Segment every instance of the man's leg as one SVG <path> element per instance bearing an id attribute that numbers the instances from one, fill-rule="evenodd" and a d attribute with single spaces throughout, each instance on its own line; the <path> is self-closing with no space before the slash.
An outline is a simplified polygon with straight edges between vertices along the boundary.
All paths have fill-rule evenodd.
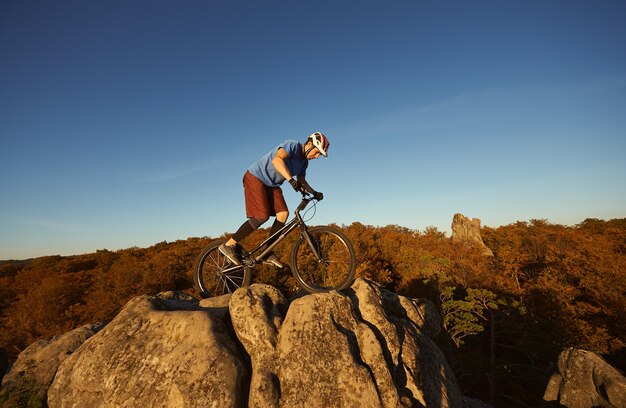
<path id="1" fill-rule="evenodd" d="M 288 217 L 288 211 L 281 211 L 276 214 L 276 218 L 270 230 L 269 236 L 271 237 L 273 235 L 283 227 L 284 227 L 286 221 Z M 266 260 L 275 266 L 279 268 L 285 267 L 272 250 L 267 257 Z M 268 242 L 268 246 L 272 244 L 273 240 Z"/>
<path id="2" fill-rule="evenodd" d="M 280 212 L 276 214 L 276 218 L 270 230 L 269 234 L 270 238 L 273 235 L 282 228 L 285 224 L 288 217 L 288 212 L 284 211 L 286 212 Z"/>
<path id="3" fill-rule="evenodd" d="M 240 227 L 232 236 L 226 244 L 230 246 L 234 245 L 238 242 L 240 242 L 266 222 L 268 218 L 263 219 L 259 218 L 250 218 L 240 226 Z"/>
<path id="4" fill-rule="evenodd" d="M 241 264 L 241 259 L 234 246 L 239 242 L 243 240 L 265 222 L 268 219 L 250 218 L 240 226 L 240 227 L 226 243 L 220 246 L 219 250 L 232 262 L 238 265 Z"/>
<path id="5" fill-rule="evenodd" d="M 227 242 L 220 247 L 220 251 L 232 262 L 238 265 L 241 264 L 240 256 L 235 250 L 235 245 L 253 232 L 260 226 L 269 219 L 270 213 L 269 190 L 265 185 L 248 171 L 244 174 L 243 182 L 246 207 L 246 213 L 249 219 L 240 226 L 240 227 Z"/>
<path id="6" fill-rule="evenodd" d="M 276 221 L 281 222 L 282 222 L 284 225 L 288 217 L 288 211 L 281 211 L 276 214 Z"/>

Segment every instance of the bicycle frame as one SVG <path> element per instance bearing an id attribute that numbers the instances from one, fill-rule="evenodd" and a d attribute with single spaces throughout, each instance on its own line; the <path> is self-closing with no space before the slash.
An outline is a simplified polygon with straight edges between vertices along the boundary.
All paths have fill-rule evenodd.
<path id="1" fill-rule="evenodd" d="M 313 252 L 319 261 L 320 255 L 307 232 L 307 227 L 300 213 L 314 198 L 308 193 L 302 192 L 302 200 L 294 212 L 294 218 L 288 222 L 279 230 L 269 237 L 256 247 L 250 251 L 248 256 L 243 259 L 243 265 L 239 265 L 228 268 L 223 271 L 224 273 L 238 269 L 242 267 L 246 267 L 250 268 L 255 266 L 259 262 L 263 260 L 272 250 L 277 245 L 288 235 L 300 226 L 301 234 L 307 241 Z M 265 246 L 267 247 L 256 256 L 253 255 L 258 252 Z"/>

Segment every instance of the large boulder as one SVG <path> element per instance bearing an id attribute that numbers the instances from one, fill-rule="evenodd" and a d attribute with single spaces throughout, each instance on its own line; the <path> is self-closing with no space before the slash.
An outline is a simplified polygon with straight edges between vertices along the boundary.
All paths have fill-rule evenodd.
<path id="1" fill-rule="evenodd" d="M 368 357 L 365 362 L 360 351 L 358 336 L 372 347 L 365 352 L 375 348 L 374 336 L 363 323 L 359 322 L 349 298 L 337 292 L 302 297 L 294 301 L 291 305 L 279 334 L 277 375 L 281 391 L 280 406 L 285 407 L 299 406 L 308 407 L 344 406 L 351 407 L 372 407 L 381 406 L 382 400 L 377 391 L 374 374 L 369 370 Z M 382 355 L 381 350 L 372 351 Z"/>
<path id="2" fill-rule="evenodd" d="M 626 378 L 617 370 L 604 361 L 601 357 L 589 351 L 568 348 L 559 354 L 558 363 L 558 372 L 552 375 L 548 383 L 543 399 L 546 407 L 550 406 L 572 408 L 613 407 L 626 407 Z"/>
<path id="3" fill-rule="evenodd" d="M 251 363 L 251 373 L 248 407 L 266 407 L 278 405 L 281 392 L 279 381 L 276 375 L 277 369 L 277 353 L 278 333 L 285 315 L 287 302 L 282 293 L 272 286 L 255 284 L 251 286 L 237 290 L 230 299 L 230 311 L 232 318 L 232 324 L 237 335 L 250 357 Z"/>
<path id="4" fill-rule="evenodd" d="M 452 240 L 454 241 L 463 242 L 469 245 L 477 248 L 481 251 L 483 255 L 493 257 L 494 255 L 491 249 L 485 245 L 480 234 L 480 226 L 481 224 L 480 219 L 476 218 L 469 219 L 462 214 L 458 213 L 454 215 L 451 227 L 452 227 Z"/>
<path id="5" fill-rule="evenodd" d="M 49 407 L 130 407 L 153 406 L 184 407 L 229 407 L 244 406 L 248 380 L 247 365 L 242 351 L 232 332 L 228 310 L 228 298 L 214 298 L 200 304 L 192 298 L 180 293 L 170 293 L 157 296 L 140 296 L 130 301 L 113 321 L 87 342 L 61 365 L 48 395 Z"/>
<path id="6" fill-rule="evenodd" d="M 393 294 L 368 281 L 357 279 L 349 291 L 309 295 L 293 300 L 286 311 L 284 298 L 271 286 L 255 285 L 237 290 L 230 299 L 230 309 L 235 332 L 251 357 L 252 373 L 249 401 L 250 407 L 291 407 L 295 406 L 318 407 L 332 406 L 377 407 L 421 406 L 458 407 L 464 405 L 453 375 L 443 355 L 429 337 L 437 335 L 440 325 L 439 317 L 433 304 L 425 300 L 415 300 Z"/>
<path id="7" fill-rule="evenodd" d="M 59 336 L 38 341 L 32 344 L 21 353 L 9 372 L 2 380 L 2 385 L 0 393 L 0 406 L 17 406 L 42 407 L 46 406 L 47 391 L 51 384 L 59 366 L 90 337 L 102 328 L 102 324 L 95 324 L 81 327 Z"/>

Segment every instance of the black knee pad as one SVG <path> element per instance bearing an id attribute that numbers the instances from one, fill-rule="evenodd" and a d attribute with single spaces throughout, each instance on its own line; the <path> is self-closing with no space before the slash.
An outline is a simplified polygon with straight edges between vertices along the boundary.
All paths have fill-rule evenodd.
<path id="1" fill-rule="evenodd" d="M 261 219 L 263 218 L 250 218 L 248 221 L 253 228 L 256 229 L 259 227 L 269 219 L 269 216 L 268 218 Z"/>

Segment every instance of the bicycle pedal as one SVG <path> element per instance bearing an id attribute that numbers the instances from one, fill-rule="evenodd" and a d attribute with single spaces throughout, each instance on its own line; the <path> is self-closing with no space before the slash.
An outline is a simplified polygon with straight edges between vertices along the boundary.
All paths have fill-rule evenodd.
<path id="1" fill-rule="evenodd" d="M 284 268 L 285 265 L 280 261 L 276 255 L 272 254 L 265 259 L 263 260 L 263 264 L 267 265 L 271 265 L 276 267 L 280 269 Z"/>

